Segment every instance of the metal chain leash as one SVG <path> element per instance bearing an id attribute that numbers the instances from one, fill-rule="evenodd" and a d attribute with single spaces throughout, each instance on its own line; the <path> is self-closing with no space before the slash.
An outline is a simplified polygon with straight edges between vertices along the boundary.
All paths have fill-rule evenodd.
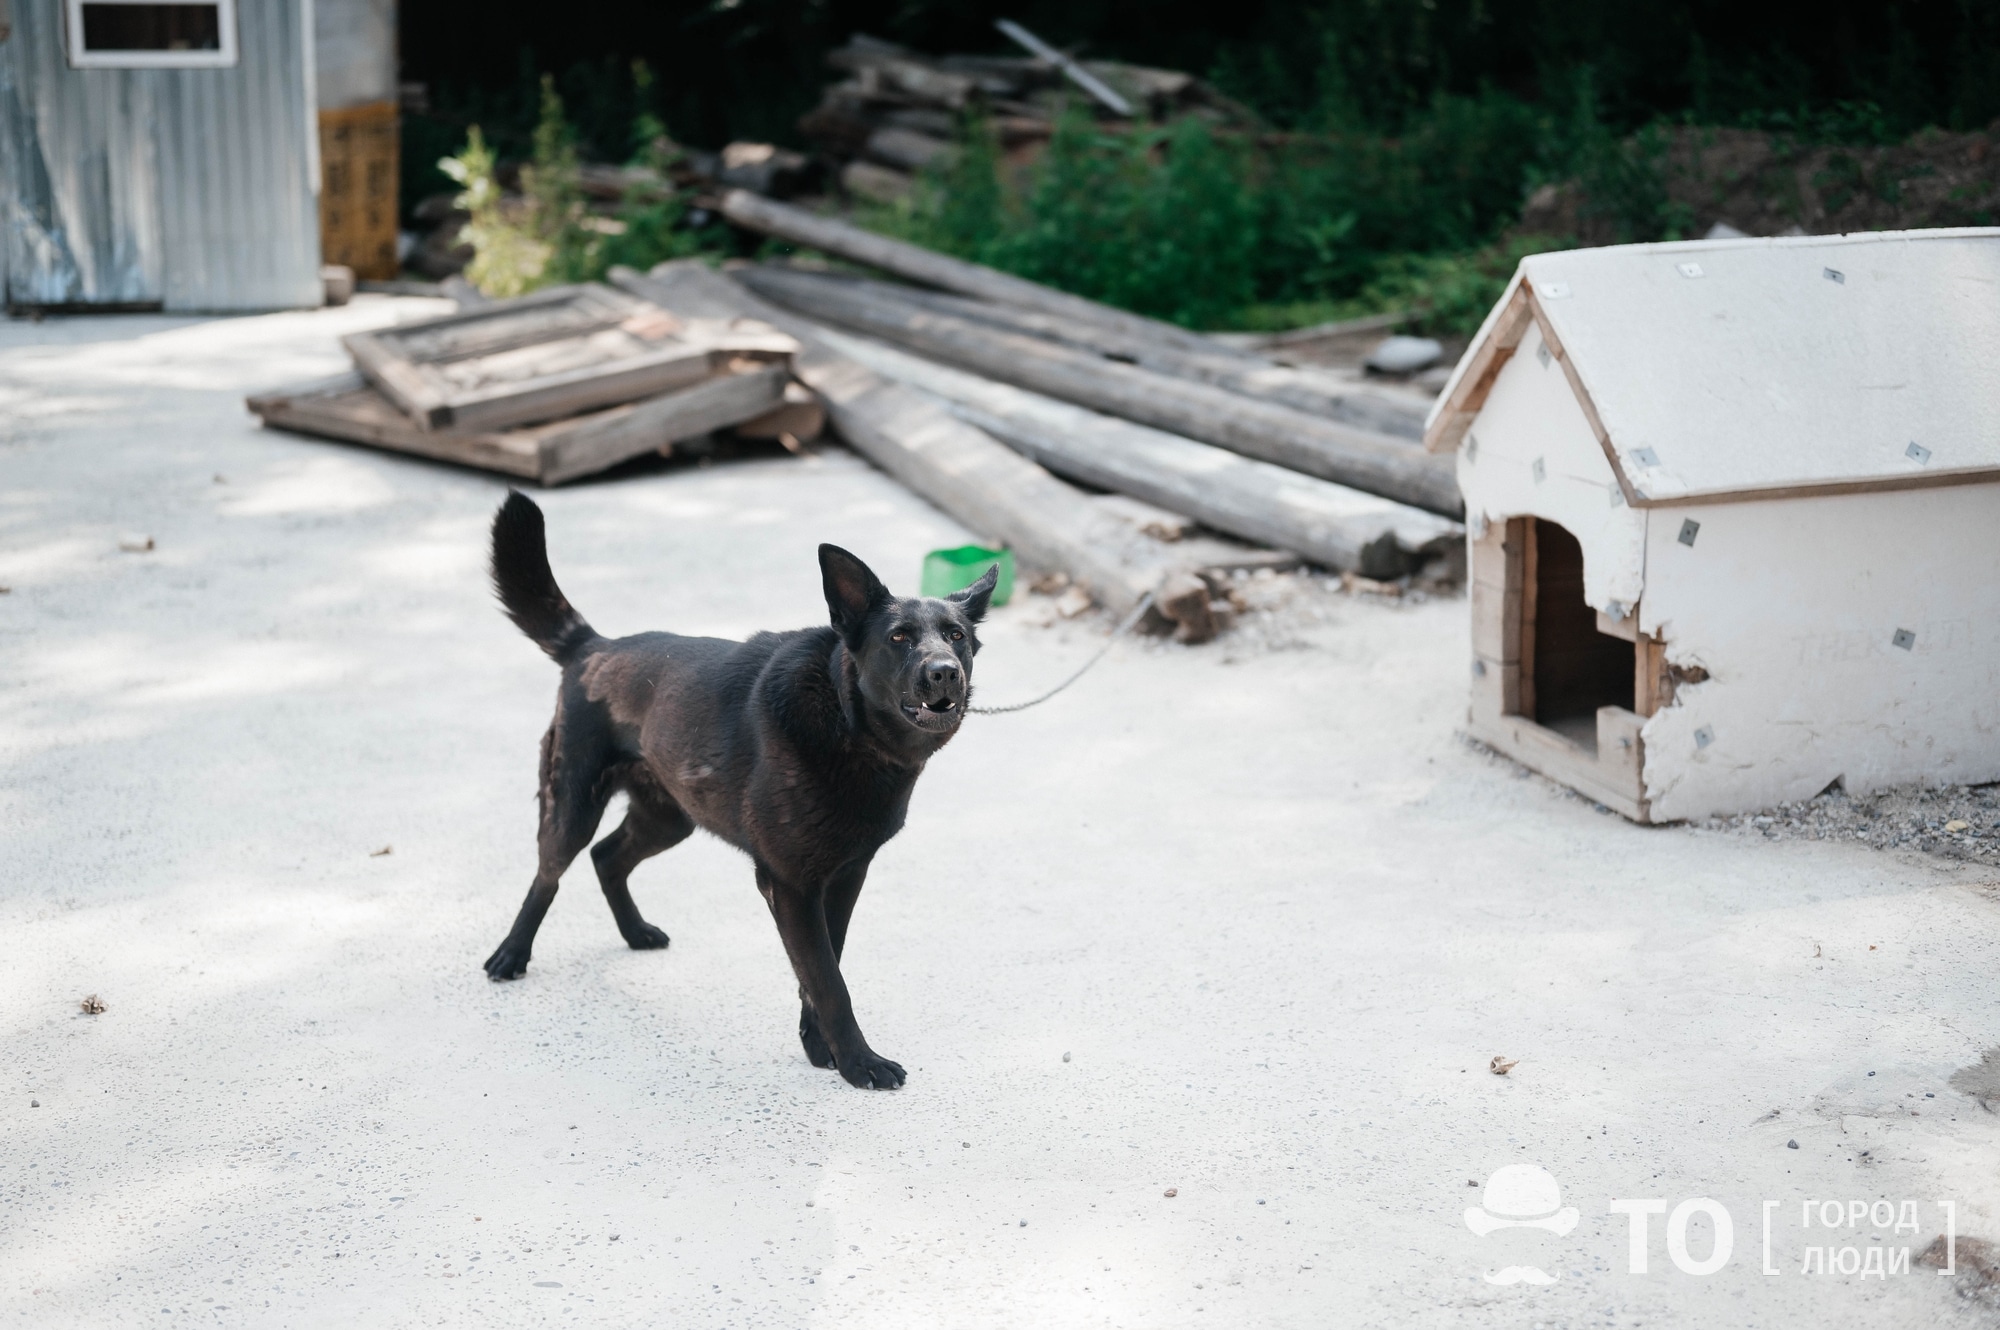
<path id="1" fill-rule="evenodd" d="M 998 707 L 966 707 L 969 714 L 997 715 L 1018 712 L 1046 702 L 1073 684 L 1104 658 L 1111 648 L 1137 624 L 1153 603 L 1154 594 L 1149 591 L 1143 595 L 1135 607 L 1115 629 L 1102 648 L 1069 677 L 1042 695 L 1021 703 Z"/>

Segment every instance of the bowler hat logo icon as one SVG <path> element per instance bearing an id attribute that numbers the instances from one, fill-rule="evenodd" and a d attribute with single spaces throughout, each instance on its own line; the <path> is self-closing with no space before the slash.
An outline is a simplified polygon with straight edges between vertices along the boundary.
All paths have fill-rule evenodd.
<path id="1" fill-rule="evenodd" d="M 1463 1221 L 1475 1234 L 1484 1237 L 1503 1229 L 1523 1228 L 1540 1229 L 1559 1237 L 1569 1235 L 1581 1220 L 1577 1208 L 1562 1206 L 1559 1183 L 1545 1170 L 1532 1165 L 1509 1165 L 1496 1170 L 1485 1183 L 1481 1205 L 1466 1209 Z M 1547 1284 L 1555 1282 L 1555 1277 L 1533 1266 L 1511 1266 L 1486 1274 L 1486 1281 L 1497 1284 Z"/>

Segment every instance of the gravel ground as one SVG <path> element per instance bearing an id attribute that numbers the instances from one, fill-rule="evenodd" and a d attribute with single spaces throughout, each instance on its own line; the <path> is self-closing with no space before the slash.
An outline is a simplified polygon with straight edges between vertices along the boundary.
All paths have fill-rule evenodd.
<path id="1" fill-rule="evenodd" d="M 1213 646 L 1224 662 L 1231 664 L 1274 653 L 1310 649 L 1313 631 L 1343 623 L 1356 604 L 1391 610 L 1421 606 L 1436 600 L 1463 600 L 1463 589 L 1451 583 L 1419 578 L 1383 583 L 1308 568 L 1292 571 L 1236 570 L 1228 582 L 1230 609 L 1226 627 Z M 1044 591 L 1027 584 L 1018 614 L 1025 626 L 1049 629 L 1072 623 L 1095 634 L 1111 630 L 1116 618 L 1095 607 L 1069 620 L 1057 608 L 1066 579 Z M 1135 636 L 1137 648 L 1158 653 L 1189 649 L 1171 638 Z M 1207 655 L 1207 646 L 1191 648 Z"/>
<path id="2" fill-rule="evenodd" d="M 522 981 L 492 985 L 478 968 L 516 911 L 533 865 L 535 761 L 556 672 L 493 608 L 480 565 L 498 479 L 256 429 L 242 393 L 339 369 L 338 335 L 417 307 L 363 299 L 345 311 L 200 322 L 131 317 L 0 328 L 0 879 L 0 1326 L 52 1330 L 120 1325 L 786 1328 L 1083 1327 L 1973 1327 L 1993 1318 L 1926 1268 L 1885 1278 L 1812 1272 L 1814 1257 L 1922 1251 L 1939 1233 L 2000 1238 L 1998 900 L 1980 866 L 1842 842 L 1630 825 L 1462 741 L 1468 620 L 1462 599 L 1338 592 L 1322 577 L 1242 578 L 1239 626 L 1210 646 L 1128 640 L 1048 707 L 970 722 L 920 784 L 907 829 L 876 860 L 843 965 L 872 1043 L 912 1072 L 897 1093 L 858 1092 L 801 1056 L 794 982 L 742 855 L 703 835 L 640 869 L 635 891 L 673 947 L 633 953 L 612 928 L 586 860 L 569 874 Z M 972 535 L 848 453 L 623 474 L 542 494 L 561 584 L 600 629 L 729 635 L 824 618 L 814 544 L 836 540 L 906 587 L 928 550 Z M 1032 595 L 996 611 L 982 633 L 981 702 L 1002 705 L 1044 692 L 1103 645 L 1104 616 L 1060 620 Z M 1548 1173 L 1572 1219 L 1547 1227 L 1482 1230 L 1483 1181 L 1529 1163 Z M 1711 1276 L 1671 1265 L 1672 1212 L 1701 1197 L 1735 1215 L 1733 1256 Z M 1921 1232 L 1800 1224 L 1860 1198 L 1915 1207 Z M 1612 1196 L 1658 1200 L 1643 1274 Z M 1719 1244 L 1708 1218 L 1683 1216 L 1684 1256 Z"/>
<path id="3" fill-rule="evenodd" d="M 1775 840 L 1795 839 L 1855 841 L 1879 850 L 1908 849 L 1956 860 L 2000 862 L 2000 785 L 1977 786 L 1896 787 L 1854 797 L 1837 787 L 1808 800 L 1757 813 L 1707 819 L 1699 825 Z"/>

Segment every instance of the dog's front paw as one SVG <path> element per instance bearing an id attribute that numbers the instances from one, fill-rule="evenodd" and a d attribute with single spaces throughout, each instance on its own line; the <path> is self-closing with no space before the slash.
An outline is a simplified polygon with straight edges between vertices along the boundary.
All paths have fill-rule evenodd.
<path id="1" fill-rule="evenodd" d="M 813 1066 L 824 1069 L 836 1068 L 836 1061 L 810 1009 L 802 1009 L 799 1033 L 806 1055 Z"/>
<path id="2" fill-rule="evenodd" d="M 842 1077 L 850 1084 L 859 1088 L 892 1089 L 902 1086 L 906 1077 L 904 1069 L 896 1063 L 864 1050 L 861 1054 L 847 1058 L 838 1066 Z"/>
<path id="3" fill-rule="evenodd" d="M 485 962 L 484 968 L 490 979 L 497 981 L 516 979 L 525 972 L 529 961 L 531 948 L 527 945 L 519 945 L 509 938 Z"/>
<path id="4" fill-rule="evenodd" d="M 654 925 L 643 922 L 631 931 L 623 934 L 625 940 L 630 948 L 636 950 L 664 949 L 669 946 L 670 938 L 666 932 Z"/>

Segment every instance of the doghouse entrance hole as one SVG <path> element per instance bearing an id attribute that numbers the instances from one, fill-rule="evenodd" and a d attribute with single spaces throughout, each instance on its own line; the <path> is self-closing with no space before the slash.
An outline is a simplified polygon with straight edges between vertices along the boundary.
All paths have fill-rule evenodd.
<path id="1" fill-rule="evenodd" d="M 1544 519 L 1532 518 L 1528 573 L 1532 594 L 1523 598 L 1523 640 L 1532 643 L 1532 692 L 1523 711 L 1540 725 L 1560 733 L 1594 754 L 1597 744 L 1597 710 L 1607 705 L 1633 710 L 1635 695 L 1635 643 L 1598 631 L 1596 610 L 1585 600 L 1583 552 L 1579 543 L 1564 527 Z"/>

